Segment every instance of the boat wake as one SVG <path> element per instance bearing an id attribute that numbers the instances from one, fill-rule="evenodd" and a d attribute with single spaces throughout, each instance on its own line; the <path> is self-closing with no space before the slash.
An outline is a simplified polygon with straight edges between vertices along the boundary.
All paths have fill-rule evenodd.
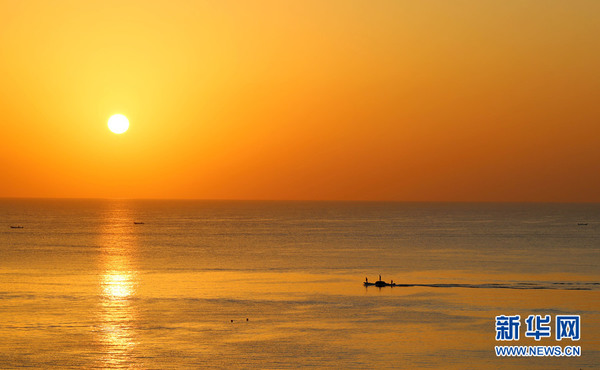
<path id="1" fill-rule="evenodd" d="M 403 284 L 399 283 L 387 284 L 384 286 L 399 287 L 420 287 L 443 288 L 463 288 L 486 289 L 507 289 L 530 290 L 541 290 L 545 289 L 550 290 L 600 290 L 600 283 L 596 282 L 539 282 L 534 283 L 530 282 L 519 282 L 515 283 L 493 283 L 471 284 L 460 284 L 456 283 L 444 284 Z M 369 283 L 364 286 L 372 286 L 376 284 Z"/>

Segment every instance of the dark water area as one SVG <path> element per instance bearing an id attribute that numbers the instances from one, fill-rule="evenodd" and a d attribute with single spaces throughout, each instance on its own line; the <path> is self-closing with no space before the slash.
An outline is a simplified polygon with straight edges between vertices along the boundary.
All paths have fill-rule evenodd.
<path id="1" fill-rule="evenodd" d="M 179 368 L 202 367 L 225 368 L 294 368 L 304 366 L 339 368 L 598 368 L 600 361 L 600 204 L 536 204 L 218 201 L 1 199 L 0 210 L 0 369 L 20 366 L 74 368 Z M 581 315 L 581 337 L 580 341 L 523 338 L 512 343 L 495 341 L 495 316 L 514 315 Z M 496 357 L 495 345 L 580 345 L 581 357 Z M 398 285 L 391 287 L 364 287 L 365 276 L 374 282 L 379 276 Z"/>

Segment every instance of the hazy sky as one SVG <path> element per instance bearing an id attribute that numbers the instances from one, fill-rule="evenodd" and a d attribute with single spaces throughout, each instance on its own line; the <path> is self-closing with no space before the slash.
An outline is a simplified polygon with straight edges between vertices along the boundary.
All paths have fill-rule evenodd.
<path id="1" fill-rule="evenodd" d="M 240 199 L 334 199 L 438 201 L 600 201 L 600 1 L 480 1 L 349 1 L 19 1 L 0 1 L 0 197 L 94 197 Z M 130 130 L 116 136 L 107 129 L 107 119 L 117 112 L 129 117 Z"/>

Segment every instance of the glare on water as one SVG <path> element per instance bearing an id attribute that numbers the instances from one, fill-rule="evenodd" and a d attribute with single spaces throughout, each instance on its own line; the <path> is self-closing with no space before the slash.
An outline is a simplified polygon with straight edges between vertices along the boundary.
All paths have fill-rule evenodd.
<path id="1" fill-rule="evenodd" d="M 101 293 L 101 306 L 99 311 L 100 327 L 98 334 L 104 355 L 102 359 L 105 367 L 129 367 L 133 362 L 132 352 L 136 345 L 136 335 L 135 330 L 136 312 L 132 302 L 135 297 L 137 283 L 134 259 L 136 245 L 134 236 L 130 231 L 133 220 L 129 218 L 126 210 L 118 207 L 119 203 L 115 203 L 115 208 L 108 210 L 105 216 L 105 224 L 100 235 L 102 274 L 100 279 Z"/>

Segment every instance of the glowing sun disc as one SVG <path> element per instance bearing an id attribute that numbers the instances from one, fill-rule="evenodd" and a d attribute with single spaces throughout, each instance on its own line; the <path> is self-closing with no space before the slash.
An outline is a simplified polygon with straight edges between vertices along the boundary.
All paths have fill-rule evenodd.
<path id="1" fill-rule="evenodd" d="M 119 134 L 121 134 L 128 130 L 129 126 L 129 122 L 128 120 L 124 115 L 120 114 L 116 114 L 112 116 L 111 116 L 108 121 L 108 126 L 110 130 L 114 133 Z"/>

